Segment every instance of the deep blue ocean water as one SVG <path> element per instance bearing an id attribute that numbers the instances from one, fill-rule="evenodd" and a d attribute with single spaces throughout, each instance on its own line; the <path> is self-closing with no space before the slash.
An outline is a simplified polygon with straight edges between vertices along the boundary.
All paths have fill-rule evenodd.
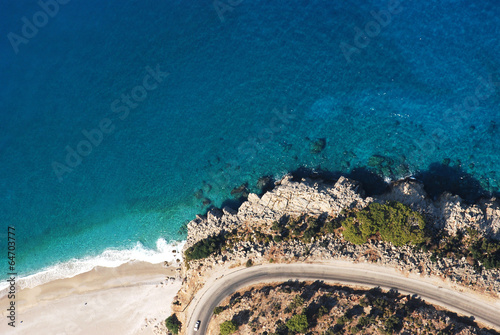
<path id="1" fill-rule="evenodd" d="M 7 249 L 7 225 L 16 227 L 17 271 L 24 276 L 61 262 L 99 256 L 105 249 L 165 252 L 167 247 L 156 246 L 159 238 L 169 242 L 186 238 L 180 226 L 211 205 L 218 206 L 231 197 L 230 190 L 246 182 L 254 192 L 258 177 L 269 174 L 277 178 L 300 167 L 346 172 L 365 167 L 386 178 L 400 178 L 428 170 L 432 164 L 444 162 L 471 176 L 488 192 L 499 191 L 500 99 L 500 8 L 496 0 L 472 1 L 461 0 L 403 1 L 399 3 L 375 0 L 323 1 L 197 1 L 157 0 L 67 1 L 52 16 L 37 13 L 43 9 L 36 0 L 1 1 L 0 14 L 0 186 L 1 250 Z M 84 133 L 104 124 L 109 133 L 94 138 L 96 145 L 87 146 Z M 79 150 L 87 155 L 66 163 L 67 150 Z M 317 154 L 311 151 L 316 139 L 326 139 L 326 148 Z M 372 155 L 384 156 L 382 165 L 372 166 L 381 159 L 369 159 Z M 24 24 L 39 24 L 36 34 Z M 169 73 L 155 79 L 150 72 Z"/>

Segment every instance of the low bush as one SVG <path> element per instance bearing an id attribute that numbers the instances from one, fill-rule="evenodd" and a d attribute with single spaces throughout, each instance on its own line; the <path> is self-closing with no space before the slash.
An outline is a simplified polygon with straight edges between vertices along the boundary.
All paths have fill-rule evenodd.
<path id="1" fill-rule="evenodd" d="M 306 315 L 301 314 L 297 314 L 293 316 L 285 323 L 287 327 L 290 331 L 295 332 L 304 333 L 308 330 L 309 326 Z"/>
<path id="2" fill-rule="evenodd" d="M 486 269 L 500 268 L 500 241 L 484 238 L 476 238 L 471 244 L 468 249 L 474 259 L 482 263 Z"/>
<path id="3" fill-rule="evenodd" d="M 287 306 L 287 310 L 291 312 L 292 311 L 296 308 L 301 306 L 304 304 L 304 300 L 300 295 L 296 295 L 291 303 Z"/>
<path id="4" fill-rule="evenodd" d="M 225 308 L 221 306 L 217 306 L 218 307 L 215 307 L 213 312 L 216 316 L 217 315 L 221 313 L 225 310 Z"/>
<path id="5" fill-rule="evenodd" d="M 234 321 L 228 320 L 229 321 L 225 321 L 221 324 L 220 325 L 220 334 L 223 335 L 228 335 L 232 334 L 238 330 L 238 326 Z"/>
<path id="6" fill-rule="evenodd" d="M 422 215 L 403 204 L 398 202 L 389 202 L 385 204 L 372 203 L 367 207 L 362 210 L 353 213 L 341 222 L 344 229 L 343 234 L 345 239 L 354 244 L 362 244 L 366 242 L 368 238 L 378 234 L 382 240 L 390 242 L 396 246 L 400 246 L 408 244 L 419 245 L 427 240 L 425 230 L 425 221 Z"/>
<path id="7" fill-rule="evenodd" d="M 168 330 L 174 334 L 178 334 L 182 325 L 182 324 L 177 317 L 176 314 L 173 314 L 165 320 L 165 324 Z"/>
<path id="8" fill-rule="evenodd" d="M 216 252 L 220 252 L 221 248 L 225 243 L 225 239 L 223 235 L 219 234 L 220 235 L 214 235 L 210 236 L 205 239 L 199 241 L 185 251 L 185 258 L 187 261 L 201 259 L 205 258 Z"/>

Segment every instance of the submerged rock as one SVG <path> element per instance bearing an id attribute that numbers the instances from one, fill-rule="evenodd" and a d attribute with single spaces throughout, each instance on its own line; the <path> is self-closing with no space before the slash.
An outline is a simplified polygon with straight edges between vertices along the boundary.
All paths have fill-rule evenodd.
<path id="1" fill-rule="evenodd" d="M 198 190 L 194 193 L 195 198 L 200 199 L 204 198 L 203 197 L 203 192 L 204 194 L 203 190 L 200 189 Z"/>
<path id="2" fill-rule="evenodd" d="M 327 143 L 325 138 L 319 138 L 311 143 L 310 150 L 310 152 L 314 154 L 318 154 L 319 153 L 325 149 Z"/>
<path id="3" fill-rule="evenodd" d="M 270 176 L 264 176 L 259 178 L 256 185 L 259 190 L 263 192 L 267 191 L 273 188 L 274 184 L 274 181 L 272 177 Z"/>
<path id="4" fill-rule="evenodd" d="M 380 155 L 374 155 L 370 157 L 368 161 L 368 166 L 375 167 L 384 166 L 385 161 L 385 157 Z"/>
<path id="5" fill-rule="evenodd" d="M 401 178 L 407 177 L 410 173 L 410 169 L 406 161 L 406 157 L 402 155 L 394 159 L 386 156 L 378 155 L 374 155 L 369 158 L 368 162 L 368 166 L 371 167 L 374 172 L 380 176 L 389 177 L 392 179 Z"/>
<path id="6" fill-rule="evenodd" d="M 231 195 L 236 198 L 247 198 L 249 193 L 248 187 L 248 183 L 245 183 L 237 187 L 232 190 L 231 191 Z"/>

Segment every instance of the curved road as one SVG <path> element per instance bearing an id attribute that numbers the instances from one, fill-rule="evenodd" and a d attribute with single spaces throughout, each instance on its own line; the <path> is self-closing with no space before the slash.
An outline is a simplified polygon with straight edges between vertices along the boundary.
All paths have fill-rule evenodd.
<path id="1" fill-rule="evenodd" d="M 495 328 L 500 329 L 500 303 L 495 306 L 455 291 L 430 284 L 426 282 L 407 278 L 402 275 L 390 274 L 390 271 L 375 271 L 352 267 L 312 264 L 280 264 L 276 265 L 265 265 L 246 268 L 236 271 L 205 285 L 196 295 L 192 302 L 191 311 L 187 327 L 187 334 L 205 334 L 214 309 L 223 300 L 239 289 L 255 284 L 261 283 L 292 280 L 322 281 L 371 287 L 379 286 L 386 289 L 394 288 L 403 294 L 416 294 L 428 302 L 441 306 L 449 310 L 468 316 L 474 316 L 476 320 Z M 193 331 L 196 320 L 201 320 L 201 326 L 197 332 Z"/>

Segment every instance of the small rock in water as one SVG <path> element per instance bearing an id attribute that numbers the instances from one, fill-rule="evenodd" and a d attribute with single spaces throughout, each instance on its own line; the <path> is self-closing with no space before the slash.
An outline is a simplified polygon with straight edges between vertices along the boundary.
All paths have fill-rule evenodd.
<path id="1" fill-rule="evenodd" d="M 235 196 L 233 197 L 239 198 L 243 197 L 244 198 L 248 197 L 249 192 L 248 189 L 248 185 L 249 184 L 245 183 L 235 188 L 231 191 L 231 195 Z"/>
<path id="2" fill-rule="evenodd" d="M 389 177 L 390 176 L 394 176 L 394 161 L 392 158 L 380 155 L 374 155 L 369 158 L 368 162 L 368 166 L 373 167 L 375 171 L 377 174 Z M 403 160 L 404 162 L 404 158 L 403 156 Z"/>
<path id="3" fill-rule="evenodd" d="M 270 176 L 264 176 L 259 178 L 256 185 L 259 190 L 264 191 L 271 190 L 274 185 L 273 178 Z"/>
<path id="4" fill-rule="evenodd" d="M 368 161 L 368 165 L 372 167 L 376 167 L 381 166 L 384 164 L 385 160 L 386 159 L 382 156 L 378 155 L 374 155 L 370 157 Z"/>
<path id="5" fill-rule="evenodd" d="M 311 153 L 316 154 L 317 154 L 324 150 L 326 146 L 326 139 L 324 138 L 320 138 L 311 143 L 311 147 L 310 149 Z"/>

